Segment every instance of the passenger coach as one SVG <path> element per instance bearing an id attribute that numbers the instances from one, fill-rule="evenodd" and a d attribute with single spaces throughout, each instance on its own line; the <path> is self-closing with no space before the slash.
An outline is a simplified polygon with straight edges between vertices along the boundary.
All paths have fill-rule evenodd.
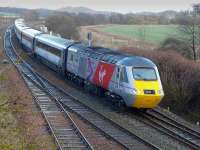
<path id="1" fill-rule="evenodd" d="M 40 36 L 36 36 L 35 41 L 35 55 L 39 58 L 47 65 L 56 71 L 64 73 L 65 67 L 66 69 L 66 64 L 67 50 L 69 46 L 73 44 L 73 41 L 49 35 L 50 34 L 41 34 Z"/>
<path id="2" fill-rule="evenodd" d="M 24 28 L 21 34 L 21 43 L 24 49 L 26 49 L 28 52 L 33 53 L 34 53 L 35 39 L 36 36 L 42 33 L 41 31 L 40 33 L 40 31 L 29 28 L 26 28 L 25 30 Z"/>

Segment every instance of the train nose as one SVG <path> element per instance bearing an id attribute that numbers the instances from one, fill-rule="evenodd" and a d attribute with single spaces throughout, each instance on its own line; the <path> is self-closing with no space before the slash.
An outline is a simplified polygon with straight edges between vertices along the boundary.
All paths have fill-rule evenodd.
<path id="1" fill-rule="evenodd" d="M 133 102 L 133 107 L 140 108 L 153 108 L 157 106 L 163 98 L 164 94 L 163 90 L 162 90 L 158 81 L 135 81 L 134 86 L 135 84 L 135 96 Z"/>
<path id="2" fill-rule="evenodd" d="M 160 95 L 154 95 L 140 94 L 136 94 L 135 97 L 133 104 L 133 107 L 140 108 L 153 108 L 157 106 L 160 102 L 162 98 L 162 96 Z"/>

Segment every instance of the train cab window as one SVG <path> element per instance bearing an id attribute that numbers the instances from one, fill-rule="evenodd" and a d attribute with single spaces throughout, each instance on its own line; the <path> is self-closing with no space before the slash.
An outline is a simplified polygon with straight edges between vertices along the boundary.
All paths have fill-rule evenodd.
<path id="1" fill-rule="evenodd" d="M 71 54 L 70 59 L 70 61 L 73 61 L 73 54 Z"/>
<path id="2" fill-rule="evenodd" d="M 77 64 L 78 60 L 78 56 L 75 56 L 75 61 Z"/>
<path id="3" fill-rule="evenodd" d="M 119 79 L 120 75 L 120 68 L 117 68 L 116 78 Z"/>
<path id="4" fill-rule="evenodd" d="M 156 72 L 155 72 L 154 68 L 133 68 L 133 76 L 135 80 L 151 80 L 149 81 L 153 80 L 157 80 Z"/>
<path id="5" fill-rule="evenodd" d="M 121 82 L 125 82 L 128 83 L 128 79 L 126 69 L 125 67 L 122 67 L 120 74 L 120 80 Z"/>

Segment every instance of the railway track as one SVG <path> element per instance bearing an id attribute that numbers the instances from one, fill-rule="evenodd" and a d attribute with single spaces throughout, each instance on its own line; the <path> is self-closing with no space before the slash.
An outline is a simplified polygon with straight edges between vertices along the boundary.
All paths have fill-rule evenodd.
<path id="1" fill-rule="evenodd" d="M 77 126 L 76 124 L 70 116 L 70 114 L 62 109 L 62 107 L 57 104 L 42 90 L 35 85 L 34 84 L 30 78 L 24 76 L 24 78 L 28 86 L 31 90 L 34 97 L 51 131 L 51 132 L 55 139 L 58 147 L 62 150 L 67 149 L 72 149 L 83 150 L 87 149 L 89 150 L 93 150 L 92 146 L 89 143 L 83 135 L 80 130 Z"/>
<path id="2" fill-rule="evenodd" d="M 12 47 L 11 43 L 7 40 L 7 38 L 9 39 L 10 33 L 9 33 L 5 35 L 5 42 L 4 44 L 7 56 L 9 56 L 10 59 L 20 71 L 27 85 L 31 91 L 35 100 L 36 104 L 37 104 L 41 111 L 43 116 L 45 119 L 52 134 L 55 139 L 58 149 L 63 150 L 67 149 L 88 150 L 93 150 L 92 146 L 90 144 L 84 136 L 76 124 L 73 120 L 70 115 L 62 106 L 58 101 L 56 101 L 49 96 L 42 87 L 36 76 L 34 76 L 26 65 L 24 61 L 20 63 L 18 58 L 16 54 L 11 51 Z"/>
<path id="3" fill-rule="evenodd" d="M 200 132 L 186 126 L 166 115 L 162 113 L 159 110 L 155 109 L 150 110 L 152 111 L 148 111 L 147 115 L 153 120 L 157 122 L 159 125 L 167 127 L 167 129 L 171 130 L 173 132 L 178 136 L 176 137 L 182 138 L 184 142 L 185 142 L 189 145 L 196 149 L 200 149 Z"/>
<path id="4" fill-rule="evenodd" d="M 62 103 L 64 107 L 75 113 L 83 119 L 102 132 L 107 136 L 111 138 L 120 144 L 123 145 L 124 148 L 128 149 L 132 149 L 136 148 L 141 149 L 160 149 L 154 145 L 143 139 L 123 128 L 114 122 L 102 115 L 76 100 L 75 98 L 62 90 L 53 85 L 48 81 L 44 79 L 41 80 L 43 80 L 46 87 L 48 87 L 49 91 L 49 92 L 54 98 L 58 100 Z"/>
<path id="5" fill-rule="evenodd" d="M 24 75 L 26 79 L 25 80 L 29 79 L 28 84 L 32 89 L 33 87 L 33 91 L 39 91 L 34 88 L 39 86 L 40 90 L 45 90 L 46 94 L 47 95 L 54 99 L 57 104 L 58 107 L 59 105 L 60 110 L 64 111 L 66 116 L 68 110 L 69 111 L 72 112 L 76 114 L 81 118 L 86 121 L 95 128 L 99 131 L 119 144 L 125 149 L 160 149 L 160 148 L 152 144 L 129 131 L 123 128 L 114 122 L 83 104 L 77 101 L 73 96 L 68 93 L 66 93 L 61 89 L 52 84 L 47 80 L 40 76 L 24 61 L 17 55 L 11 43 L 11 33 L 7 32 L 6 31 L 5 40 L 5 48 L 7 56 L 10 57 L 11 61 L 15 64 L 20 72 Z M 82 142 L 88 149 L 92 149 L 90 145 L 84 137 L 83 134 L 79 133 L 79 137 L 81 137 L 83 142 Z M 44 107 L 42 105 L 43 103 L 38 103 L 42 109 L 46 110 L 44 109 L 48 108 L 48 104 L 44 103 Z M 58 133 L 53 131 L 53 129 L 50 123 L 50 127 L 53 134 Z M 55 117 L 50 121 L 56 121 Z M 33 85 L 32 83 L 33 83 L 38 86 L 33 86 Z M 58 143 L 59 146 L 58 140 L 55 141 Z M 54 135 L 54 136 L 56 140 L 56 136 Z M 57 106 L 53 106 L 51 107 L 55 107 Z M 31 84 L 30 79 L 32 82 Z"/>
<path id="6" fill-rule="evenodd" d="M 152 115 L 156 116 L 165 120 L 170 124 L 174 124 L 174 126 L 178 127 L 176 128 L 181 128 L 183 130 L 187 132 L 191 132 L 192 135 L 193 133 L 193 135 L 198 137 L 200 140 L 200 131 L 193 129 L 184 124 L 179 122 L 179 121 L 176 120 L 171 117 L 170 117 L 162 112 L 158 109 L 151 109 L 153 110 L 149 111 L 149 113 L 153 113 Z"/>
<path id="7" fill-rule="evenodd" d="M 139 113 L 141 117 L 139 120 L 157 130 L 171 137 L 189 147 L 192 149 L 199 150 L 200 148 L 200 134 L 199 132 L 188 127 L 176 121 L 155 109 L 151 110 L 147 111 L 149 112 L 143 113 Z"/>

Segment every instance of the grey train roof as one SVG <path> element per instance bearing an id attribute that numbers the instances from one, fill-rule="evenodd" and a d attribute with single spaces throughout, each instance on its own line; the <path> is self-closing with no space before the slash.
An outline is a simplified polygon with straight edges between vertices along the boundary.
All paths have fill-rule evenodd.
<path id="1" fill-rule="evenodd" d="M 26 29 L 27 29 L 31 28 L 23 25 L 19 25 L 18 27 L 17 25 L 17 29 L 21 32 Z"/>
<path id="2" fill-rule="evenodd" d="M 88 47 L 81 43 L 77 44 L 76 44 L 72 46 L 74 48 L 72 49 L 76 49 L 80 52 L 78 53 L 81 53 L 90 57 L 91 58 L 97 59 L 100 60 L 114 64 L 116 63 L 123 58 L 127 57 L 127 55 L 117 52 L 111 50 L 107 48 L 99 47 Z"/>
<path id="3" fill-rule="evenodd" d="M 32 38 L 39 34 L 43 33 L 42 32 L 31 28 L 26 28 L 28 29 L 24 29 L 22 32 L 26 35 L 32 37 Z"/>
<path id="4" fill-rule="evenodd" d="M 69 40 L 59 37 L 54 36 L 47 34 L 42 34 L 36 37 L 38 40 L 43 42 L 48 45 L 55 46 L 59 48 L 65 49 L 69 46 L 73 44 L 74 42 L 73 40 Z"/>
<path id="5" fill-rule="evenodd" d="M 79 52 L 85 53 L 92 58 L 98 59 L 109 63 L 116 64 L 116 63 L 120 65 L 128 66 L 139 67 L 155 67 L 155 64 L 150 60 L 143 57 L 138 56 L 134 56 L 117 52 L 107 48 L 99 47 L 85 47 L 85 45 L 81 44 L 77 44 L 72 47 L 79 50 Z"/>
<path id="6" fill-rule="evenodd" d="M 127 66 L 140 67 L 148 67 L 153 68 L 151 67 L 156 67 L 156 65 L 150 60 L 143 57 L 137 56 L 131 56 L 127 57 L 119 61 L 118 64 Z"/>

